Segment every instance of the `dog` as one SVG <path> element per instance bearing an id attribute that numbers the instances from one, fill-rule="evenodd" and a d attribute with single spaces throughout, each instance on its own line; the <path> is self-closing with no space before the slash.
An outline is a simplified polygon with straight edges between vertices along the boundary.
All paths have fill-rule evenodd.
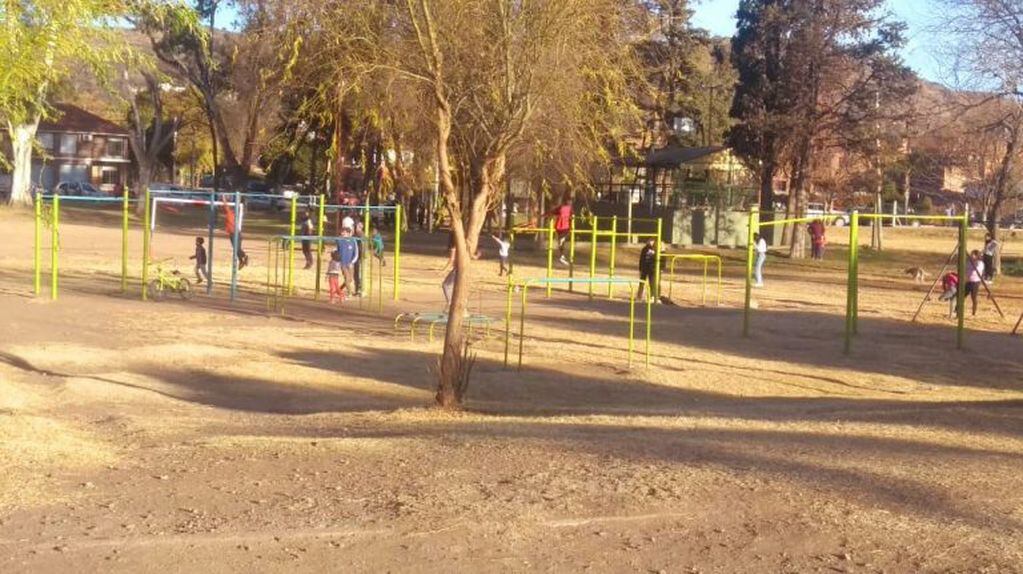
<path id="1" fill-rule="evenodd" d="M 926 280 L 928 274 L 925 270 L 919 267 L 909 267 L 904 270 L 904 274 L 911 276 L 916 283 L 924 283 Z"/>

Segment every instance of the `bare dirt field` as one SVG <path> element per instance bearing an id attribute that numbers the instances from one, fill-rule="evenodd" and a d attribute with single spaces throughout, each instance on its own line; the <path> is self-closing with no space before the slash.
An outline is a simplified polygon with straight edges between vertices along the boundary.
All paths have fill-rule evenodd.
<path id="1" fill-rule="evenodd" d="M 901 273 L 912 264 L 936 273 L 957 241 L 951 228 L 887 229 L 887 251 L 861 257 L 860 333 L 849 356 L 842 349 L 845 284 L 843 230 L 831 229 L 832 250 L 823 264 L 771 256 L 748 338 L 741 337 L 742 254 L 727 250 L 722 304 L 702 306 L 691 272 L 672 288 L 677 305 L 655 306 L 651 365 L 626 369 L 627 303 L 555 291 L 551 299 L 532 293 L 523 370 L 503 369 L 503 325 L 474 345 L 479 357 L 465 412 L 447 413 L 432 409 L 432 368 L 441 344 L 393 330 L 396 313 L 440 309 L 444 236 L 413 233 L 405 239 L 401 301 L 386 300 L 379 314 L 368 302 L 331 306 L 311 298 L 312 272 L 298 271 L 298 292 L 280 315 L 265 312 L 266 234 L 275 222 L 253 220 L 247 243 L 253 264 L 243 271 L 240 301 L 228 302 L 223 234 L 218 231 L 216 289 L 191 301 L 139 301 L 140 230 L 132 230 L 130 293 L 120 294 L 120 234 L 116 213 L 68 209 L 61 228 L 61 289 L 58 301 L 32 294 L 32 221 L 28 212 L 0 212 L 0 572 L 577 572 L 1023 572 L 1023 341 L 1008 334 L 1023 308 L 1023 279 L 999 278 L 993 287 L 1006 319 L 983 299 L 977 316 L 967 318 L 966 349 L 956 350 L 954 326 L 943 303 L 927 303 L 918 323 L 909 322 L 926 289 Z M 152 251 L 187 272 L 193 236 L 205 232 L 185 216 L 162 215 Z M 492 250 L 478 263 L 473 308 L 502 319 L 505 301 Z M 519 276 L 541 276 L 540 255 L 521 247 L 515 254 Z M 619 270 L 632 274 L 637 251 L 623 248 Z M 1008 238 L 1005 253 L 1020 257 L 1023 239 Z"/>

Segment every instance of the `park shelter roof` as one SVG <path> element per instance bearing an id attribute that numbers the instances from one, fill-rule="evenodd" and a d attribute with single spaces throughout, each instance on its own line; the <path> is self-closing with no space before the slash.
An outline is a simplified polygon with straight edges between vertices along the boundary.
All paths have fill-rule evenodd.
<path id="1" fill-rule="evenodd" d="M 128 135 L 127 130 L 120 126 L 95 114 L 73 105 L 67 104 L 54 104 L 56 112 L 54 119 L 45 119 L 40 122 L 39 131 L 48 132 L 77 133 Z"/>

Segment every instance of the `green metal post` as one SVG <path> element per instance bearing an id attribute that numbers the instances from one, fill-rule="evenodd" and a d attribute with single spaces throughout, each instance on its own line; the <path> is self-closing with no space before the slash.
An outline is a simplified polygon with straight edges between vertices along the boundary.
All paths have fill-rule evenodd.
<path id="1" fill-rule="evenodd" d="M 612 216 L 611 241 L 609 267 L 609 277 L 613 278 L 615 277 L 616 255 L 617 231 L 617 216 Z M 608 296 L 609 300 L 613 298 L 613 283 L 608 282 Z"/>
<path id="2" fill-rule="evenodd" d="M 122 294 L 127 293 L 128 271 L 128 243 L 129 221 L 130 204 L 129 191 L 126 185 L 123 193 L 122 216 L 122 269 L 121 290 Z"/>
<path id="3" fill-rule="evenodd" d="M 288 282 L 287 287 L 289 296 L 294 294 L 294 240 L 289 243 L 290 249 L 288 255 Z M 290 212 L 289 235 L 293 237 L 296 233 L 297 207 L 297 195 L 292 195 L 290 205 Z M 239 216 L 236 212 L 236 218 Z"/>
<path id="4" fill-rule="evenodd" d="M 211 295 L 213 290 L 214 276 L 213 268 L 214 254 L 215 230 L 217 217 L 216 204 L 216 193 L 211 191 L 209 199 L 208 239 L 207 240 L 208 245 L 207 260 L 207 274 L 206 289 L 207 295 Z"/>
<path id="5" fill-rule="evenodd" d="M 752 207 L 749 214 L 747 246 L 747 255 L 745 279 L 744 311 L 743 320 L 743 336 L 748 338 L 750 329 L 751 300 L 752 296 L 752 279 L 754 263 L 754 235 L 759 229 L 759 213 L 757 207 Z"/>
<path id="6" fill-rule="evenodd" d="M 397 301 L 399 297 L 400 275 L 400 262 L 401 246 L 402 224 L 402 206 L 399 202 L 395 207 L 395 233 L 394 250 L 393 271 L 393 300 Z"/>
<path id="7" fill-rule="evenodd" d="M 150 255 L 151 229 L 150 192 L 147 186 L 144 192 L 143 200 L 144 202 L 143 227 L 142 280 L 142 301 L 148 300 L 148 271 Z"/>
<path id="8" fill-rule="evenodd" d="M 41 244 L 42 222 L 42 207 L 43 199 L 41 194 L 36 194 L 34 209 L 35 214 L 34 241 L 34 294 L 38 297 L 41 293 Z"/>
<path id="9" fill-rule="evenodd" d="M 957 331 L 956 335 L 957 345 L 957 349 L 962 349 L 964 344 L 965 318 L 965 287 L 968 279 L 967 274 L 967 261 L 968 247 L 967 243 L 968 219 L 968 210 L 964 212 L 959 224 L 959 256 L 958 267 L 959 281 L 957 291 Z"/>
<path id="10" fill-rule="evenodd" d="M 239 256 L 240 252 L 241 228 L 243 222 L 241 218 L 241 197 L 240 192 L 234 192 L 233 210 L 234 208 L 235 223 L 233 233 L 233 244 L 231 273 L 230 296 L 230 301 L 234 302 L 237 295 L 237 280 L 239 263 L 240 261 Z M 293 248 L 293 245 L 288 246 Z"/>
<path id="11" fill-rule="evenodd" d="M 597 236 L 599 220 L 599 217 L 594 215 L 591 221 L 591 245 L 590 260 L 589 279 L 591 280 L 588 286 L 589 296 L 591 300 L 593 296 L 593 284 L 592 279 L 594 279 L 596 273 L 597 251 Z"/>
<path id="12" fill-rule="evenodd" d="M 58 296 L 58 278 L 59 272 L 58 268 L 59 236 L 59 216 L 60 196 L 55 194 L 52 201 L 51 228 L 51 300 L 57 300 Z"/>
<path id="13" fill-rule="evenodd" d="M 318 212 L 317 235 L 320 239 L 317 240 L 317 252 L 316 273 L 314 295 L 314 299 L 318 299 L 321 290 L 322 272 L 323 239 L 322 241 L 325 224 L 325 195 L 320 193 L 319 198 Z"/>
<path id="14" fill-rule="evenodd" d="M 655 286 L 648 286 L 647 292 L 654 296 L 656 300 L 660 301 L 661 285 L 660 279 L 661 271 L 662 234 L 663 232 L 663 218 L 657 218 L 656 227 L 657 237 L 655 243 L 655 265 L 654 278 Z M 656 289 L 656 293 L 653 292 L 654 287 Z"/>
<path id="15" fill-rule="evenodd" d="M 849 247 L 847 267 L 847 299 L 845 323 L 845 332 L 844 351 L 847 355 L 851 352 L 851 348 L 853 335 L 853 313 L 856 284 L 854 277 L 855 271 L 855 262 L 857 250 L 854 248 L 858 241 L 857 234 L 858 225 L 851 223 L 854 221 L 858 222 L 858 211 L 854 211 L 850 222 L 849 235 Z"/>

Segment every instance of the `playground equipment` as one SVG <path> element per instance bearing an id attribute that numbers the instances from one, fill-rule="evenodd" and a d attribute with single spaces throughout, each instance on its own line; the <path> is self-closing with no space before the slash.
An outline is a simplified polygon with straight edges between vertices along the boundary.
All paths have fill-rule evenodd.
<path id="1" fill-rule="evenodd" d="M 860 220 L 872 220 L 874 225 L 879 225 L 886 219 L 898 218 L 913 221 L 950 221 L 958 224 L 958 272 L 961 279 L 958 285 L 957 296 L 957 308 L 956 345 L 960 350 L 963 346 L 965 318 L 964 300 L 965 292 L 965 278 L 967 255 L 967 234 L 969 214 L 966 209 L 962 215 L 954 216 L 929 216 L 878 214 L 873 213 L 865 214 L 853 210 L 849 223 L 849 248 L 847 272 L 847 296 L 845 321 L 844 352 L 848 354 L 851 350 L 854 337 L 858 334 L 858 272 L 859 264 L 858 253 L 859 249 L 858 236 Z M 831 220 L 840 216 L 831 215 L 784 219 L 764 222 L 760 222 L 758 209 L 754 206 L 749 213 L 743 323 L 743 336 L 748 338 L 750 327 L 754 258 L 754 234 L 764 227 L 798 223 L 807 223 L 814 220 Z"/>
<path id="2" fill-rule="evenodd" d="M 631 369 L 634 345 L 636 288 L 640 285 L 646 285 L 646 289 L 649 293 L 649 286 L 643 280 L 610 277 L 606 278 L 532 278 L 516 282 L 510 276 L 508 280 L 505 325 L 504 366 L 508 366 L 511 337 L 512 307 L 513 292 L 518 287 L 521 296 L 519 324 L 518 369 L 522 367 L 526 312 L 529 287 L 534 286 L 548 286 L 553 283 L 562 284 L 585 284 L 592 283 L 609 285 L 612 290 L 615 285 L 628 285 L 630 290 L 629 305 L 629 327 L 628 364 Z M 646 365 L 649 365 L 651 332 L 651 297 L 646 297 L 646 325 L 645 345 Z"/>
<path id="3" fill-rule="evenodd" d="M 78 202 L 96 204 L 122 204 L 122 237 L 121 292 L 126 294 L 128 281 L 128 240 L 130 205 L 135 201 L 130 198 L 127 188 L 121 197 L 64 196 L 58 195 L 36 195 L 34 203 L 34 296 L 41 295 L 41 284 L 42 266 L 41 262 L 42 240 L 42 227 L 44 223 L 43 206 L 49 200 L 50 206 L 48 222 L 51 233 L 50 249 L 51 253 L 51 281 L 50 286 L 51 300 L 57 300 L 59 281 L 59 259 L 60 243 L 59 228 L 61 203 Z"/>
<path id="4" fill-rule="evenodd" d="M 323 236 L 328 214 L 332 211 L 336 216 L 343 212 L 361 213 L 363 221 L 363 237 L 370 238 L 372 231 L 372 222 L 371 213 L 394 213 L 394 233 L 392 267 L 392 299 L 398 301 L 400 293 L 400 285 L 402 226 L 402 208 L 400 204 L 389 206 L 327 204 L 324 195 L 308 196 L 303 206 L 312 209 L 316 209 L 318 214 L 317 235 Z M 317 252 L 317 269 L 314 297 L 318 298 L 321 290 L 323 241 L 319 241 Z M 289 293 L 294 291 L 293 277 L 294 257 L 293 251 L 288 257 L 289 277 L 292 282 L 289 285 Z M 292 201 L 292 227 L 289 235 L 295 235 L 294 226 L 297 198 Z M 366 249 L 360 265 L 365 266 L 364 261 L 371 256 Z M 340 233 L 340 221 L 336 221 L 336 232 Z"/>
<path id="5" fill-rule="evenodd" d="M 266 284 L 267 310 L 284 313 L 284 300 L 291 294 L 289 286 L 294 284 L 292 276 L 294 272 L 293 257 L 295 244 L 305 241 L 314 241 L 322 247 L 324 241 L 335 242 L 343 239 L 354 241 L 360 245 L 360 259 L 370 259 L 369 264 L 362 267 L 369 272 L 365 275 L 367 288 L 363 293 L 368 296 L 358 298 L 360 308 L 364 306 L 364 301 L 371 300 L 373 296 L 374 273 L 372 269 L 376 268 L 377 311 L 381 311 L 383 302 L 383 269 L 368 249 L 361 247 L 365 239 L 360 237 L 324 236 L 320 235 L 304 236 L 300 235 L 296 236 L 281 235 L 272 237 L 267 241 L 267 279 Z"/>
<path id="6" fill-rule="evenodd" d="M 643 238 L 655 238 L 657 258 L 656 260 L 655 281 L 659 290 L 660 277 L 662 221 L 660 218 L 627 220 L 629 232 L 619 232 L 619 220 L 617 216 L 601 218 L 597 216 L 583 217 L 573 216 L 567 238 L 569 245 L 568 267 L 570 279 L 574 279 L 576 274 L 575 269 L 577 236 L 588 236 L 590 240 L 588 279 L 596 279 L 598 245 L 598 241 L 602 239 L 608 240 L 609 249 L 608 266 L 608 277 L 616 277 L 617 242 L 619 238 L 626 238 L 629 242 Z M 516 234 L 544 234 L 546 238 L 546 253 L 547 257 L 545 279 L 554 279 L 554 252 L 556 245 L 555 218 L 549 218 L 547 227 L 517 227 L 507 231 L 513 244 Z M 633 221 L 644 221 L 656 224 L 656 232 L 631 232 Z M 553 286 L 560 282 L 547 282 L 546 287 L 546 296 L 551 297 Z M 588 296 L 592 299 L 594 293 L 593 288 L 596 282 L 589 282 L 588 287 Z M 576 221 L 588 222 L 589 228 L 579 228 Z M 574 292 L 575 282 L 567 282 L 569 291 Z M 612 298 L 613 286 L 608 284 L 608 299 Z M 601 229 L 601 221 L 611 223 L 609 228 Z M 659 294 L 651 294 L 656 298 Z"/>
<path id="7" fill-rule="evenodd" d="M 410 342 L 414 342 L 417 325 L 422 324 L 429 325 L 428 334 L 430 343 L 434 342 L 434 329 L 439 325 L 448 325 L 448 313 L 424 313 L 412 312 L 398 314 L 393 322 L 396 332 L 404 322 L 408 322 L 410 338 Z M 484 328 L 484 337 L 488 337 L 494 319 L 488 316 L 480 314 L 469 314 L 463 320 L 463 325 L 467 328 L 469 335 L 473 335 L 474 330 L 480 327 Z"/>
<path id="8" fill-rule="evenodd" d="M 237 295 L 238 258 L 236 251 L 241 239 L 241 233 L 245 215 L 240 192 L 226 193 L 167 190 L 151 191 L 147 189 L 145 195 L 142 280 L 142 299 L 147 301 L 149 283 L 148 279 L 152 244 L 152 236 L 155 231 L 158 209 L 161 204 L 208 207 L 207 262 L 207 294 L 211 294 L 214 281 L 213 270 L 215 229 L 217 217 L 217 207 L 230 207 L 236 215 L 236 219 L 231 240 L 233 254 L 231 265 L 230 300 L 234 301 Z M 222 199 L 216 199 L 219 194 Z"/>
<path id="9" fill-rule="evenodd" d="M 959 248 L 958 243 L 956 248 L 952 251 L 935 278 L 916 310 L 910 322 L 916 322 L 916 321 L 924 306 L 931 299 L 934 289 L 941 281 L 946 271 L 958 254 Z M 981 283 L 990 299 L 994 305 L 1001 318 L 1006 318 L 987 282 L 981 275 Z M 954 309 L 954 302 L 950 300 L 950 304 Z M 960 281 L 964 280 L 960 275 Z"/>
<path id="10" fill-rule="evenodd" d="M 668 296 L 670 300 L 673 294 L 673 286 L 675 282 L 676 274 L 676 263 L 679 261 L 695 261 L 703 263 L 702 287 L 702 295 L 701 304 L 706 306 L 707 294 L 707 289 L 709 266 L 711 262 L 716 263 L 717 273 L 716 287 L 715 291 L 716 297 L 716 305 L 720 306 L 722 275 L 723 266 L 721 257 L 715 255 L 693 254 L 665 254 L 661 257 L 668 259 L 669 273 L 669 292 Z"/>

